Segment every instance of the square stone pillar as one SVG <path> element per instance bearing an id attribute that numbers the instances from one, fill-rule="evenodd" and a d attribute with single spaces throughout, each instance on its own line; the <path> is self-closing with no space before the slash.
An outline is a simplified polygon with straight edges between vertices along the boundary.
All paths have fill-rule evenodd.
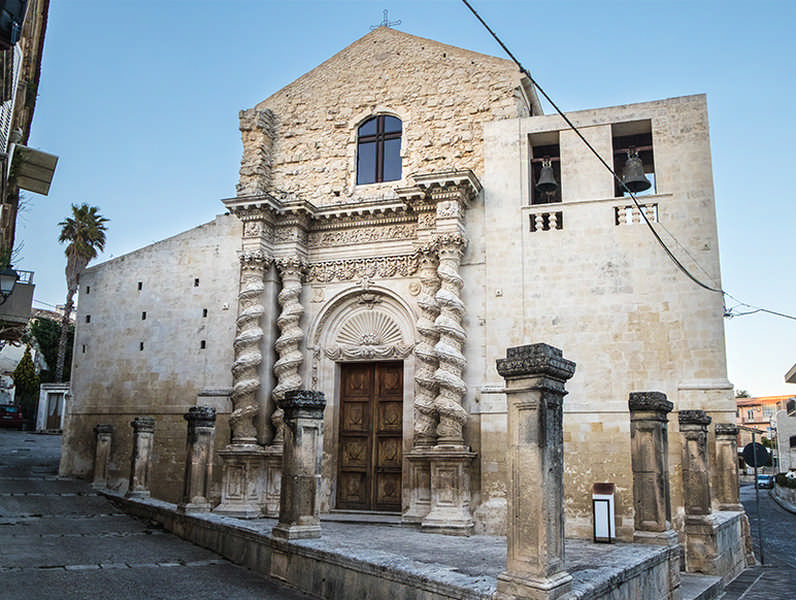
<path id="1" fill-rule="evenodd" d="M 716 498 L 719 510 L 726 511 L 743 511 L 744 507 L 740 504 L 737 446 L 738 426 L 733 423 L 715 423 L 716 445 Z"/>
<path id="2" fill-rule="evenodd" d="M 216 412 L 213 407 L 192 407 L 184 417 L 188 423 L 187 440 L 187 448 L 182 501 L 178 507 L 182 512 L 208 512 L 211 508 L 208 498 L 212 482 L 213 458 Z"/>
<path id="3" fill-rule="evenodd" d="M 683 481 L 684 507 L 686 516 L 705 516 L 711 513 L 711 498 L 707 444 L 707 425 L 711 423 L 711 418 L 702 410 L 684 410 L 679 412 L 679 421 L 682 444 L 681 448 Z"/>
<path id="4" fill-rule="evenodd" d="M 135 417 L 131 424 L 133 431 L 133 448 L 129 484 L 126 497 L 150 497 L 149 486 L 151 479 L 155 422 L 154 417 Z"/>
<path id="5" fill-rule="evenodd" d="M 293 390 L 286 391 L 278 406 L 284 411 L 283 424 L 284 439 L 279 523 L 272 530 L 273 536 L 285 539 L 321 538 L 320 515 L 320 489 L 323 437 L 323 414 L 325 406 L 324 393 L 315 391 Z"/>
<path id="6" fill-rule="evenodd" d="M 719 552 L 715 526 L 712 517 L 709 465 L 707 446 L 707 426 L 712 419 L 702 410 L 684 410 L 679 413 L 681 440 L 684 509 L 685 513 L 685 571 L 709 574 L 717 574 L 715 565 Z"/>
<path id="7" fill-rule="evenodd" d="M 631 453 L 635 521 L 634 542 L 674 546 L 679 544 L 677 533 L 671 528 L 670 492 L 668 474 L 668 436 L 667 432 L 668 414 L 674 406 L 662 392 L 630 392 L 628 405 L 630 413 Z"/>
<path id="8" fill-rule="evenodd" d="M 505 379 L 508 415 L 508 474 L 507 569 L 498 576 L 495 600 L 549 600 L 559 598 L 571 591 L 571 577 L 565 570 L 564 529 L 563 457 L 562 405 L 565 394 L 565 382 L 574 375 L 575 363 L 563 358 L 561 350 L 545 344 L 534 344 L 507 349 L 507 358 L 497 360 L 497 372 Z"/>
<path id="9" fill-rule="evenodd" d="M 109 424 L 97 424 L 94 429 L 96 437 L 96 446 L 92 487 L 96 489 L 107 488 L 108 471 L 110 458 L 113 426 Z"/>

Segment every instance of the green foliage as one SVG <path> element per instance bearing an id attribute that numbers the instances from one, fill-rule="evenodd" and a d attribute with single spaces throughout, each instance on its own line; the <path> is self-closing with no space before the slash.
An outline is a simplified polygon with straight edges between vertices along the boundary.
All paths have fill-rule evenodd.
<path id="1" fill-rule="evenodd" d="M 788 488 L 792 489 L 796 489 L 796 477 L 789 477 L 790 473 L 780 473 L 775 476 L 775 481 L 777 485 Z"/>
<path id="2" fill-rule="evenodd" d="M 777 446 L 775 440 L 772 440 L 765 437 L 761 437 L 761 443 L 765 448 L 769 449 L 773 449 Z"/>
<path id="3" fill-rule="evenodd" d="M 40 381 L 35 369 L 30 350 L 30 345 L 27 345 L 23 356 L 12 375 L 15 385 L 15 396 L 17 403 L 20 405 L 24 419 L 34 419 L 37 405 Z"/>
<path id="4" fill-rule="evenodd" d="M 42 353 L 47 364 L 47 369 L 39 373 L 41 383 L 55 382 L 55 372 L 61 328 L 61 323 L 47 318 L 38 318 L 30 321 L 30 333 Z M 70 322 L 67 332 L 66 357 L 64 368 L 65 379 L 69 380 L 71 369 L 71 361 L 75 327 Z"/>
<path id="5" fill-rule="evenodd" d="M 750 398 L 750 395 L 748 391 L 744 389 L 736 389 L 735 393 L 735 397 L 738 398 Z"/>

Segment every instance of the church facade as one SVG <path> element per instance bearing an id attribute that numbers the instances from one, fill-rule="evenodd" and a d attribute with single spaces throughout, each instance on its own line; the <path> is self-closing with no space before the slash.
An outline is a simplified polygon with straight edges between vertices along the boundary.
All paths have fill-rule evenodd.
<path id="1" fill-rule="evenodd" d="M 279 501 L 282 413 L 277 404 L 288 390 L 311 389 L 326 395 L 320 510 L 401 513 L 403 523 L 430 531 L 457 534 L 505 532 L 506 506 L 506 394 L 494 364 L 510 347 L 539 341 L 554 345 L 577 364 L 564 404 L 564 474 L 567 535 L 592 537 L 592 485 L 615 483 L 617 537 L 632 540 L 634 523 L 628 398 L 631 391 L 663 391 L 678 411 L 702 409 L 717 422 L 733 423 L 735 407 L 725 364 L 722 296 L 693 284 L 650 235 L 652 227 L 688 270 L 720 288 L 719 260 L 705 97 L 695 96 L 572 113 L 568 116 L 619 173 L 630 157 L 638 158 L 650 185 L 637 207 L 559 116 L 544 114 L 531 84 L 512 63 L 380 27 L 240 116 L 243 151 L 236 197 L 222 201 L 230 215 L 122 258 L 88 269 L 81 279 L 71 412 L 68 416 L 61 473 L 90 474 L 94 425 L 111 422 L 117 430 L 111 472 L 122 486 L 128 473 L 130 415 L 156 416 L 154 495 L 176 502 L 184 453 L 184 411 L 197 404 L 217 408 L 216 512 L 239 516 L 275 515 Z M 672 523 L 681 530 L 684 517 L 679 431 L 674 417 L 668 431 Z M 137 284 L 139 294 L 151 294 L 122 318 L 123 297 Z M 544 172 L 556 185 L 538 186 Z"/>

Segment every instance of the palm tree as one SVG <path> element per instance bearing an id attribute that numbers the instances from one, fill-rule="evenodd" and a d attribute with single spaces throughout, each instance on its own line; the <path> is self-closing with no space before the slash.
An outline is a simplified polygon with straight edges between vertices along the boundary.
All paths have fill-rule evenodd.
<path id="1" fill-rule="evenodd" d="M 90 207 L 85 203 L 80 206 L 72 205 L 72 216 L 57 224 L 61 227 L 59 242 L 63 243 L 68 242 L 65 252 L 67 259 L 65 272 L 68 289 L 66 299 L 66 304 L 62 320 L 55 375 L 55 381 L 59 382 L 63 381 L 63 375 L 69 318 L 73 307 L 73 297 L 78 288 L 79 276 L 90 261 L 97 256 L 97 251 L 104 250 L 106 224 L 108 220 L 100 215 L 97 207 Z"/>

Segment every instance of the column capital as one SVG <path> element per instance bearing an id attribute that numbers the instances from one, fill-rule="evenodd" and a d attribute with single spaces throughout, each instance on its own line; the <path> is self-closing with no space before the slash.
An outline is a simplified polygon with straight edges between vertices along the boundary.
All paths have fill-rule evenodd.
<path id="1" fill-rule="evenodd" d="M 712 420 L 705 412 L 704 410 L 695 410 L 680 410 L 678 418 L 680 426 L 687 425 L 708 426 Z"/>
<path id="2" fill-rule="evenodd" d="M 284 419 L 292 419 L 302 416 L 321 418 L 326 405 L 325 396 L 323 392 L 306 390 L 287 390 L 282 398 L 277 399 L 277 405 L 285 411 Z"/>
<path id="3" fill-rule="evenodd" d="M 673 408 L 673 403 L 667 400 L 666 395 L 661 392 L 649 391 L 647 392 L 630 392 L 628 404 L 630 411 L 653 411 L 667 413 L 671 412 Z"/>
<path id="4" fill-rule="evenodd" d="M 114 430 L 113 425 L 107 424 L 97 424 L 94 428 L 94 433 L 97 435 L 108 434 L 112 434 Z"/>
<path id="5" fill-rule="evenodd" d="M 715 423 L 715 432 L 717 436 L 730 436 L 734 438 L 738 435 L 739 429 L 737 425 L 733 423 Z"/>
<path id="6" fill-rule="evenodd" d="M 561 350 L 544 343 L 533 344 L 509 348 L 505 359 L 497 359 L 496 364 L 498 373 L 505 379 L 513 379 L 537 376 L 544 376 L 561 381 L 565 381 L 571 378 L 575 371 L 576 363 L 564 358 Z"/>
<path id="7" fill-rule="evenodd" d="M 192 427 L 213 427 L 216 420 L 216 409 L 213 407 L 204 406 L 200 407 L 191 407 L 183 417 Z"/>
<path id="8" fill-rule="evenodd" d="M 152 417 L 135 417 L 130 424 L 133 428 L 136 433 L 140 432 L 143 433 L 150 432 L 154 432 L 155 426 L 155 419 Z"/>

